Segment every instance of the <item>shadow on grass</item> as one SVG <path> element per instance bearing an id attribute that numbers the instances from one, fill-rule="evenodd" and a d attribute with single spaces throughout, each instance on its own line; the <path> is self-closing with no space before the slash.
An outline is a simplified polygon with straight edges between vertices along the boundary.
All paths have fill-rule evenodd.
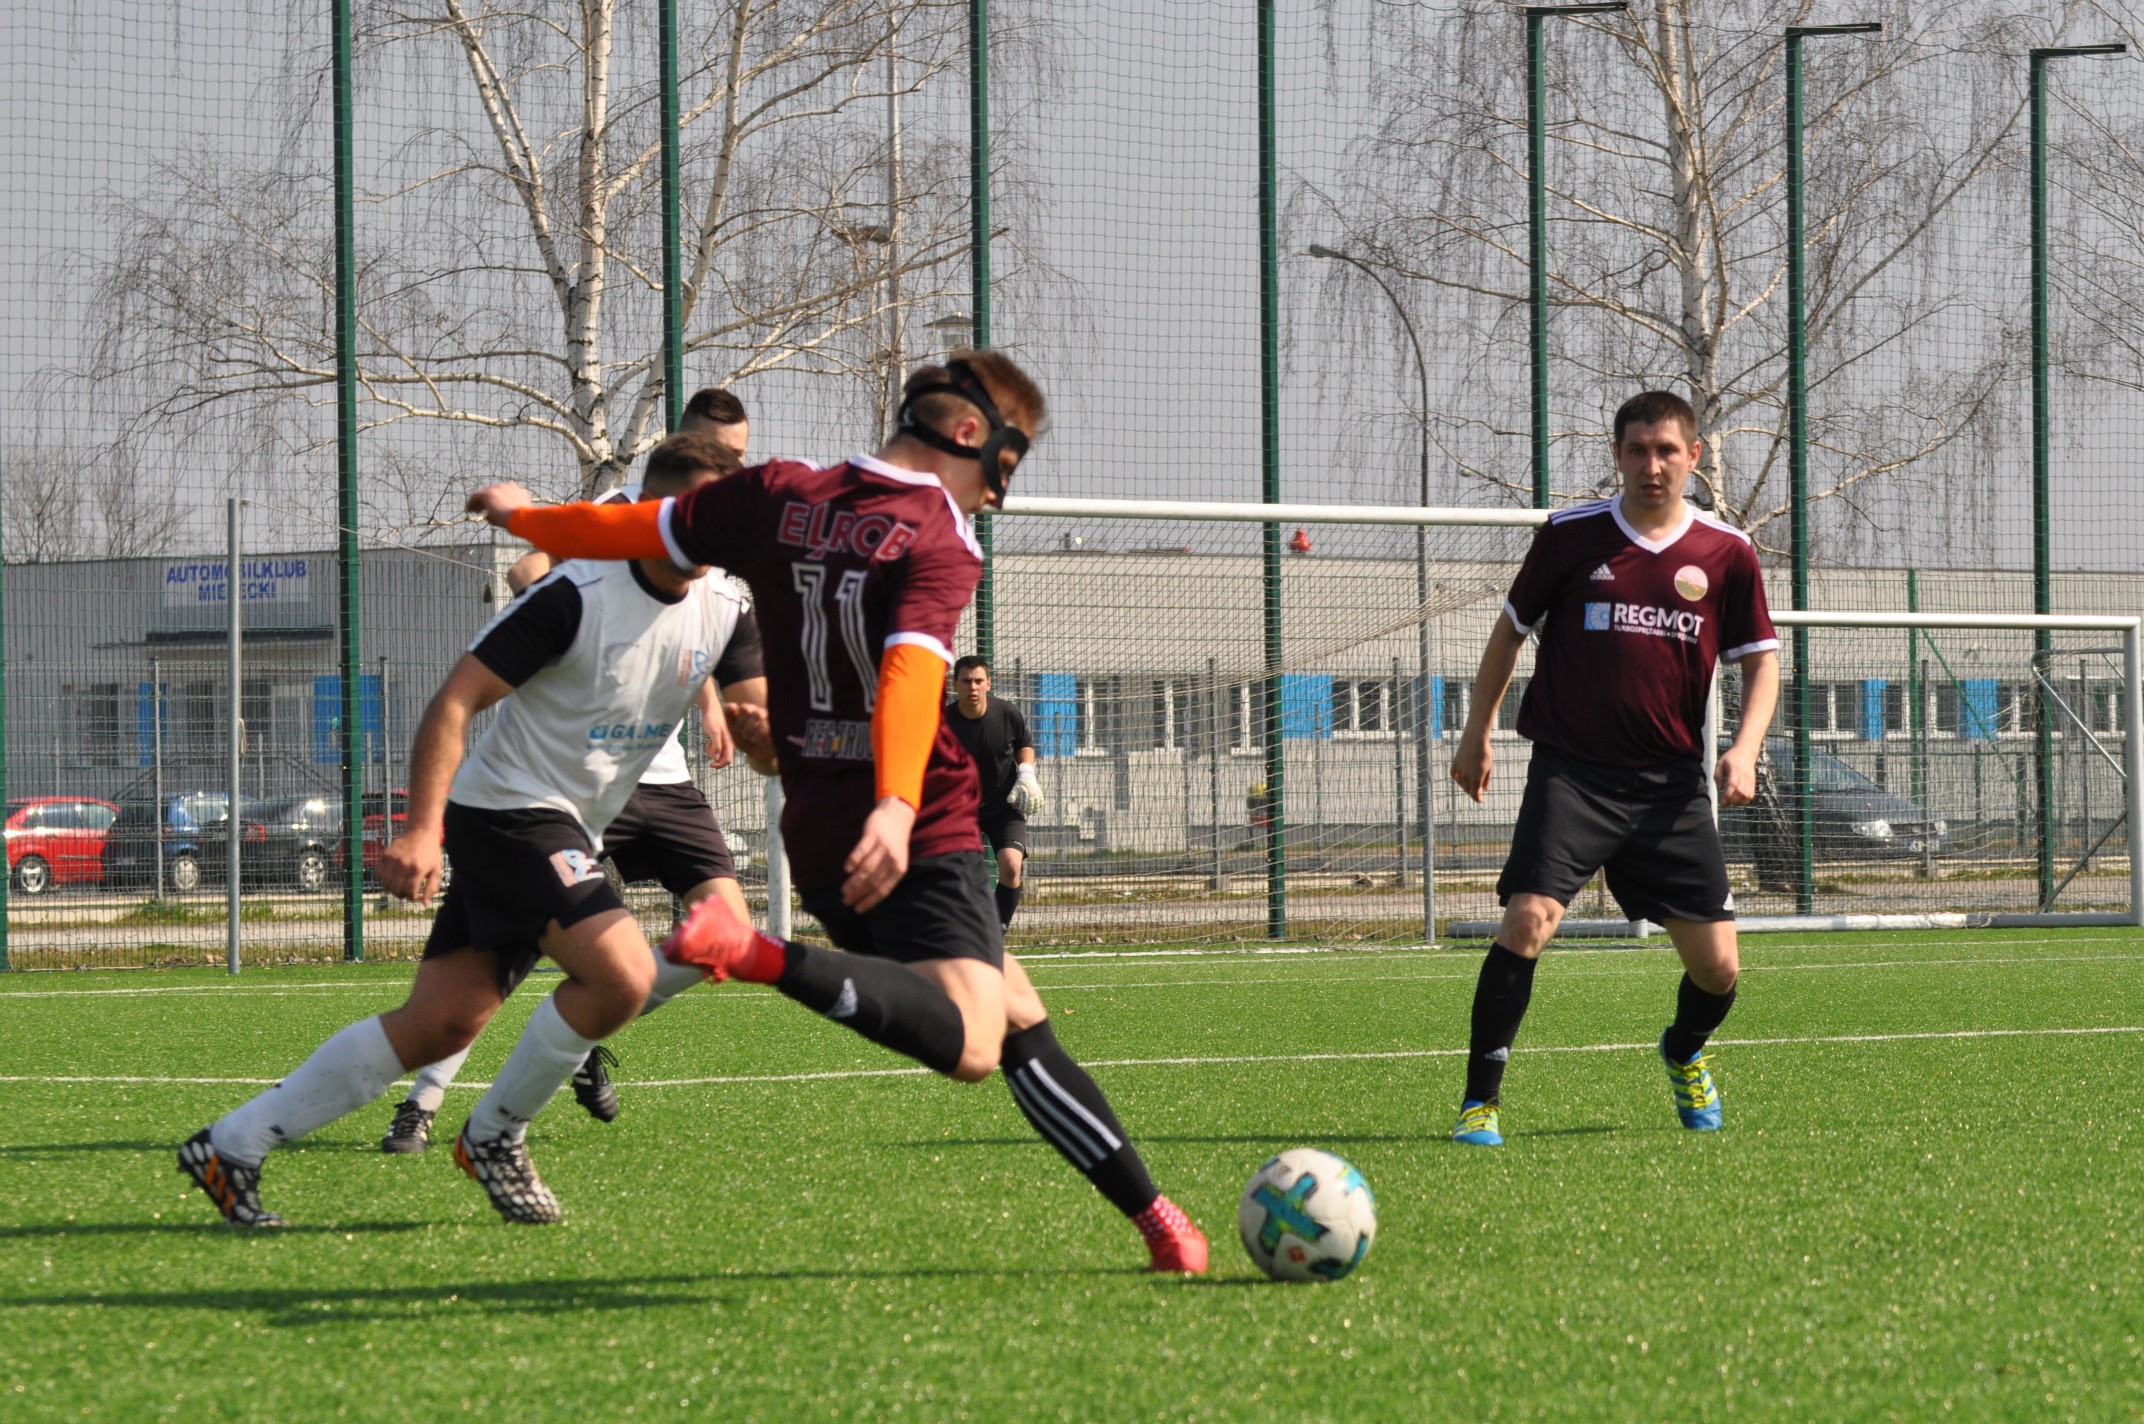
<path id="1" fill-rule="evenodd" d="M 1544 1129 L 1518 1129 L 1513 1136 L 1520 1138 L 1535 1138 L 1589 1136 L 1616 1134 L 1625 1129 L 1619 1124 L 1596 1124 Z"/>
<path id="2" fill-rule="evenodd" d="M 217 1220 L 170 1222 L 152 1220 L 129 1222 L 68 1222 L 0 1226 L 0 1240 L 73 1236 L 183 1235 L 273 1238 L 286 1235 L 387 1234 L 428 1229 L 434 1223 L 418 1221 L 323 1224 L 293 1224 L 256 1231 L 238 1231 Z"/>
<path id="3" fill-rule="evenodd" d="M 712 1304 L 707 1294 L 682 1288 L 705 1285 L 708 1279 L 689 1275 L 515 1282 L 444 1282 L 419 1286 L 244 1288 L 203 1288 L 169 1291 L 71 1292 L 47 1295 L 23 1294 L 0 1300 L 0 1308 L 63 1308 L 92 1306 L 106 1309 L 197 1310 L 258 1315 L 274 1326 L 317 1326 L 325 1320 L 434 1319 L 439 1311 L 470 1311 L 504 1315 L 639 1310 L 649 1307 Z"/>
<path id="4" fill-rule="evenodd" d="M 1407 1134 L 1335 1134 L 1314 1132 L 1294 1134 L 1284 1132 L 1234 1135 L 1140 1134 L 1135 1145 L 1154 1143 L 1181 1144 L 1277 1146 L 1339 1144 L 1399 1144 L 1441 1141 L 1447 1134 L 1437 1131 Z M 1039 1136 L 1015 1137 L 930 1139 L 882 1143 L 883 1147 L 922 1150 L 949 1147 L 993 1147 L 1048 1146 Z M 1571 1129 L 1565 1131 L 1613 1131 L 1613 1128 Z"/>

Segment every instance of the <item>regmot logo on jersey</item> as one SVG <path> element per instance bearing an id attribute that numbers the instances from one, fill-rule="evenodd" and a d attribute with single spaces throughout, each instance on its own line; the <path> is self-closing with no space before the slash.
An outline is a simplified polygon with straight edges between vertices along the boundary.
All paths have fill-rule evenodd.
<path id="1" fill-rule="evenodd" d="M 825 503 L 785 502 L 776 528 L 781 543 L 805 550 L 810 558 L 822 558 L 832 552 L 849 552 L 866 559 L 891 560 L 901 557 L 917 537 L 918 527 L 880 514 L 863 515 Z"/>
<path id="2" fill-rule="evenodd" d="M 1670 637 L 1693 644 L 1699 640 L 1705 619 L 1703 614 L 1661 606 L 1616 602 L 1589 602 L 1584 605 L 1583 626 L 1585 630 L 1635 633 L 1646 636 Z"/>

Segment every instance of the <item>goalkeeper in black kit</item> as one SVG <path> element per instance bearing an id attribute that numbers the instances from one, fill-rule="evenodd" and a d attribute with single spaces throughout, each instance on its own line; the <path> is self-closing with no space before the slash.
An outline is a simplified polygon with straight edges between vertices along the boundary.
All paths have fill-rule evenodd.
<path id="1" fill-rule="evenodd" d="M 1027 851 L 1027 817 L 1039 815 L 1046 805 L 1037 776 L 1035 747 L 1019 707 L 992 695 L 989 663 L 978 655 L 960 657 L 953 667 L 954 700 L 946 709 L 944 721 L 977 765 L 981 792 L 980 826 L 995 855 L 997 869 L 996 906 L 1001 924 L 1008 928 L 1021 900 Z"/>

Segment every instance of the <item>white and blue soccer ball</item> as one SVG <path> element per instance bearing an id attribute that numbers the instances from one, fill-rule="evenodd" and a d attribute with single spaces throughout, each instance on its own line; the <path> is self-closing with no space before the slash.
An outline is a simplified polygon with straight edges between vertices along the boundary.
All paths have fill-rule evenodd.
<path id="1" fill-rule="evenodd" d="M 1364 1260 L 1375 1238 L 1377 1223 L 1374 1197 L 1363 1175 L 1344 1159 L 1319 1149 L 1299 1148 L 1285 1151 L 1262 1165 L 1247 1184 L 1238 1212 L 1239 1233 L 1250 1260 L 1272 1278 L 1284 1281 L 1335 1281 L 1347 1276 Z"/>

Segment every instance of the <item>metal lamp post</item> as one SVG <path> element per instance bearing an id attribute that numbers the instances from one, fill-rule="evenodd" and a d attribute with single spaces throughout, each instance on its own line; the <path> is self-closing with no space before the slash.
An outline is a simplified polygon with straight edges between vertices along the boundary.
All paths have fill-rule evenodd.
<path id="1" fill-rule="evenodd" d="M 1787 215 L 1789 351 L 1789 445 L 1791 488 L 1792 598 L 1795 611 L 1808 611 L 1810 574 L 1807 471 L 1807 424 L 1802 43 L 1808 37 L 1881 33 L 1881 23 L 1789 27 L 1785 30 L 1787 102 Z M 1814 874 L 1809 683 L 1809 629 L 1798 625 L 1793 629 L 1792 727 L 1795 750 L 1794 794 L 1797 851 L 1796 908 L 1801 915 L 1814 912 Z"/>
<path id="2" fill-rule="evenodd" d="M 2066 57 L 2126 54 L 2125 43 L 2038 48 L 2029 51 L 2033 457 L 2033 562 L 2035 613 L 2051 614 L 2051 402 L 2048 371 L 2049 326 L 2046 71 L 2049 61 Z M 2043 686 L 2037 690 L 2036 767 L 2038 904 L 2042 911 L 2050 910 L 2055 893 L 2052 838 L 2053 804 L 2052 706 Z M 2035 670 L 2038 678 L 2051 677 L 2052 634 L 2044 628 L 2035 631 Z"/>
<path id="3" fill-rule="evenodd" d="M 1417 731 L 1418 818 L 1423 839 L 1422 864 L 1423 927 L 1425 942 L 1435 942 L 1433 794 L 1429 715 L 1428 679 L 1431 675 L 1431 646 L 1428 620 L 1429 586 L 1426 526 L 1416 526 L 1416 561 L 1418 656 L 1422 679 L 1414 700 Z M 1419 498 L 1423 508 L 1430 505 L 1429 392 L 1423 348 L 1408 310 L 1385 278 L 1367 261 L 1322 245 L 1311 245 L 1305 254 L 1313 258 L 1343 261 L 1369 277 L 1387 297 L 1409 339 L 1414 354 L 1420 398 L 1418 460 Z"/>
<path id="4" fill-rule="evenodd" d="M 1549 18 L 1627 11 L 1627 0 L 1608 3 L 1527 6 L 1528 88 L 1529 251 L 1531 328 L 1532 467 L 1534 507 L 1547 508 L 1550 502 L 1549 469 L 1546 251 L 1544 21 Z"/>

